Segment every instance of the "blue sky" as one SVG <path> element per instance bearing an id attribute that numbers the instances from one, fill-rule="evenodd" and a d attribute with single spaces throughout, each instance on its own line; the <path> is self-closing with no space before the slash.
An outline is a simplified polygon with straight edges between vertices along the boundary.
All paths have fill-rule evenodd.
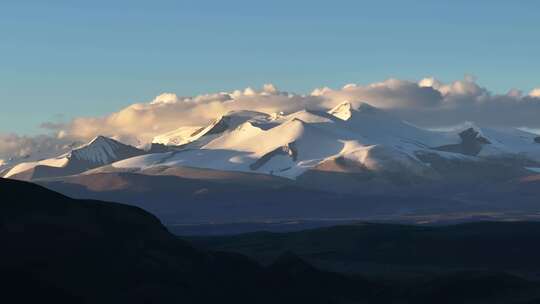
<path id="1" fill-rule="evenodd" d="M 184 95 L 230 90 L 250 86 L 257 87 L 270 82 L 288 91 L 307 92 L 322 86 L 340 87 L 348 83 L 370 83 L 391 77 L 414 80 L 427 76 L 434 76 L 444 81 L 462 79 L 465 73 L 475 75 L 482 86 L 500 94 L 512 88 L 527 90 L 540 86 L 540 3 L 536 1 L 275 1 L 102 1 L 0 1 L 0 132 L 40 133 L 39 124 L 44 121 L 67 120 L 73 117 L 104 115 L 134 102 L 150 100 L 161 92 L 173 92 Z"/>

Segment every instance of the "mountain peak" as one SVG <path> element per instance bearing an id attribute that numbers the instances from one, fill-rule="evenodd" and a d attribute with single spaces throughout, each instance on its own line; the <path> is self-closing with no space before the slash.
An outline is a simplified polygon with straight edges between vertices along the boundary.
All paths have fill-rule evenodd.
<path id="1" fill-rule="evenodd" d="M 247 122 L 258 123 L 265 123 L 270 121 L 270 115 L 261 112 L 244 110 L 237 111 L 230 111 L 225 114 L 220 116 L 207 126 L 200 128 L 193 132 L 187 140 L 188 143 L 197 142 L 195 141 L 204 142 L 201 138 L 208 138 L 207 135 L 216 135 L 223 134 L 224 132 L 232 130 Z"/>
<path id="2" fill-rule="evenodd" d="M 118 159 L 123 158 L 126 156 L 133 156 L 142 154 L 144 152 L 132 146 L 130 146 L 119 142 L 111 138 L 99 135 L 87 144 L 72 150 L 70 154 L 70 158 L 73 158 L 99 164 L 106 164 Z"/>
<path id="3" fill-rule="evenodd" d="M 109 142 L 115 142 L 117 141 L 113 139 L 102 135 L 98 135 L 87 144 L 89 147 L 89 145 L 98 144 L 103 144 Z"/>
<path id="4" fill-rule="evenodd" d="M 383 113 L 383 111 L 376 107 L 364 102 L 360 102 L 356 107 L 353 107 L 352 103 L 348 101 L 344 101 L 329 111 L 328 113 L 338 118 L 346 121 L 350 119 L 354 114 L 352 113 L 370 114 L 374 114 Z"/>
<path id="5" fill-rule="evenodd" d="M 347 120 L 352 116 L 352 112 L 353 110 L 352 105 L 349 101 L 345 101 L 335 107 L 329 111 L 327 112 L 330 114 L 342 120 Z"/>

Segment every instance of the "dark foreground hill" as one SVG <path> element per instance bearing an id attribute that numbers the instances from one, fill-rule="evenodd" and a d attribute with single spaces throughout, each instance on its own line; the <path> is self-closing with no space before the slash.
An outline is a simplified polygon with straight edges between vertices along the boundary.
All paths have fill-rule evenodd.
<path id="1" fill-rule="evenodd" d="M 443 274 L 405 281 L 391 280 L 374 276 L 348 275 L 319 270 L 294 253 L 282 252 L 267 266 L 263 266 L 237 253 L 228 253 L 196 248 L 170 234 L 155 217 L 138 208 L 112 203 L 93 201 L 74 200 L 32 184 L 9 180 L 0 179 L 0 245 L 0 293 L 5 303 L 275 303 L 526 303 L 540 297 L 539 286 L 535 281 L 497 271 L 472 271 Z M 262 235 L 256 239 L 269 242 L 268 246 L 279 248 L 272 240 Z M 350 234 L 344 233 L 341 238 L 350 238 Z"/>
<path id="2" fill-rule="evenodd" d="M 0 288 L 3 299 L 14 299 L 13 303 L 42 302 L 69 303 L 298 303 L 303 298 L 312 303 L 325 303 L 342 297 L 348 300 L 369 299 L 368 295 L 354 291 L 349 285 L 340 286 L 334 283 L 344 281 L 361 288 L 364 282 L 351 280 L 346 277 L 313 270 L 329 285 L 327 290 L 310 290 L 300 277 L 290 275 L 287 268 L 262 267 L 241 255 L 198 250 L 169 233 L 154 216 L 138 208 L 112 203 L 93 201 L 74 200 L 32 184 L 10 180 L 0 179 L 0 242 L 2 246 L 0 253 Z M 292 284 L 296 288 L 288 288 Z"/>

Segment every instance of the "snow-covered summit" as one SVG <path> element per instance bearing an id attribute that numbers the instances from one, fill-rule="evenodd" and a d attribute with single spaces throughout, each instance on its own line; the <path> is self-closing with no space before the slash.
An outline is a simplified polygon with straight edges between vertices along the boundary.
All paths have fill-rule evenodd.
<path id="1" fill-rule="evenodd" d="M 347 120 L 352 116 L 352 106 L 350 102 L 346 101 L 338 105 L 329 111 L 327 112 L 330 114 L 336 117 L 346 121 Z"/>
<path id="2" fill-rule="evenodd" d="M 142 153 L 142 151 L 136 148 L 119 142 L 111 138 L 103 136 L 98 136 L 88 143 L 78 148 L 72 150 L 66 157 L 72 159 L 81 160 L 100 165 L 107 164 L 125 157 L 128 156 L 134 156 Z"/>
<path id="3" fill-rule="evenodd" d="M 190 146 L 196 145 L 200 146 L 217 137 L 227 131 L 231 131 L 249 120 L 254 125 L 264 128 L 274 124 L 271 116 L 265 113 L 253 111 L 231 111 L 213 120 L 208 126 L 196 126 L 181 127 L 177 129 L 155 137 L 151 142 L 174 146 L 181 146 L 195 143 Z"/>
<path id="4" fill-rule="evenodd" d="M 190 138 L 197 130 L 201 129 L 201 126 L 185 126 L 159 135 L 153 138 L 152 143 L 167 145 L 172 146 L 179 146 L 188 143 Z"/>
<path id="5" fill-rule="evenodd" d="M 27 175 L 34 177 L 36 169 L 45 170 L 48 172 L 55 172 L 48 174 L 61 175 L 66 175 L 78 173 L 97 167 L 115 162 L 124 159 L 144 154 L 143 151 L 131 146 L 119 142 L 111 138 L 103 136 L 98 136 L 88 143 L 74 149 L 64 154 L 57 157 L 37 161 L 20 163 L 5 172 L 4 177 L 8 178 L 19 175 L 23 173 L 33 171 Z"/>
<path id="6" fill-rule="evenodd" d="M 370 103 L 361 102 L 354 105 L 348 101 L 344 101 L 332 109 L 328 111 L 328 113 L 342 120 L 346 121 L 350 119 L 355 115 L 359 115 L 363 116 L 370 115 L 387 115 L 384 111 L 376 107 L 369 104 Z"/>

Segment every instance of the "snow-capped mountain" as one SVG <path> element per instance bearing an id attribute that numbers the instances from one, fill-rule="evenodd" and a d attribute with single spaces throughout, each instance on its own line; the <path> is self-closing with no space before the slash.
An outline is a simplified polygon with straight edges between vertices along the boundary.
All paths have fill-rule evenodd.
<path id="1" fill-rule="evenodd" d="M 218 118 L 208 125 L 199 127 L 183 127 L 154 138 L 153 142 L 165 148 L 145 152 L 106 137 L 98 137 L 90 143 L 58 157 L 20 164 L 5 172 L 4 177 L 40 178 L 80 173 L 92 169 L 91 173 L 120 171 L 147 172 L 156 168 L 193 168 L 274 175 L 311 184 L 335 180 L 334 176 L 353 176 L 356 183 L 363 181 L 424 181 L 436 181 L 448 179 L 478 178 L 503 176 L 514 177 L 533 172 L 540 167 L 540 146 L 534 134 L 515 129 L 480 128 L 471 124 L 448 131 L 422 129 L 399 119 L 380 109 L 365 103 L 353 105 L 347 101 L 326 112 L 304 110 L 286 115 L 282 113 L 273 115 L 251 111 L 241 111 L 231 112 Z"/>
<path id="2" fill-rule="evenodd" d="M 76 174 L 94 168 L 115 162 L 124 159 L 144 154 L 145 152 L 136 148 L 103 136 L 98 136 L 88 143 L 57 157 L 29 162 L 24 162 L 16 165 L 4 171 L 3 177 L 8 178 L 33 179 Z"/>
<path id="3" fill-rule="evenodd" d="M 269 115 L 262 113 L 245 111 L 228 113 L 206 127 L 202 127 L 184 138 L 177 151 L 145 155 L 113 163 L 112 167 L 119 169 L 142 170 L 158 166 L 175 167 L 191 167 L 230 171 L 238 171 L 269 174 L 295 179 L 312 170 L 348 173 L 368 172 L 409 174 L 431 179 L 441 175 L 436 168 L 435 162 L 449 161 L 472 162 L 512 158 L 521 162 L 528 162 L 530 167 L 534 167 L 540 160 L 540 144 L 536 143 L 533 134 L 518 130 L 481 129 L 473 125 L 450 131 L 435 131 L 422 129 L 398 119 L 382 110 L 365 103 L 354 106 L 346 101 L 328 112 L 301 111 L 287 115 Z"/>
<path id="4" fill-rule="evenodd" d="M 156 136 L 152 141 L 152 143 L 167 145 L 174 145 L 179 146 L 188 143 L 193 134 L 201 128 L 200 126 L 187 126 L 185 127 L 181 127 L 175 130 Z"/>
<path id="5" fill-rule="evenodd" d="M 231 130 L 248 121 L 261 127 L 264 127 L 272 124 L 270 116 L 264 113 L 249 111 L 236 111 L 222 116 L 216 119 L 207 126 L 203 126 L 193 127 L 194 126 L 182 127 L 177 129 L 155 137 L 152 142 L 155 143 L 168 145 L 183 146 L 193 143 L 191 147 L 195 145 L 199 147 L 208 142 L 218 137 L 225 132 Z"/>

